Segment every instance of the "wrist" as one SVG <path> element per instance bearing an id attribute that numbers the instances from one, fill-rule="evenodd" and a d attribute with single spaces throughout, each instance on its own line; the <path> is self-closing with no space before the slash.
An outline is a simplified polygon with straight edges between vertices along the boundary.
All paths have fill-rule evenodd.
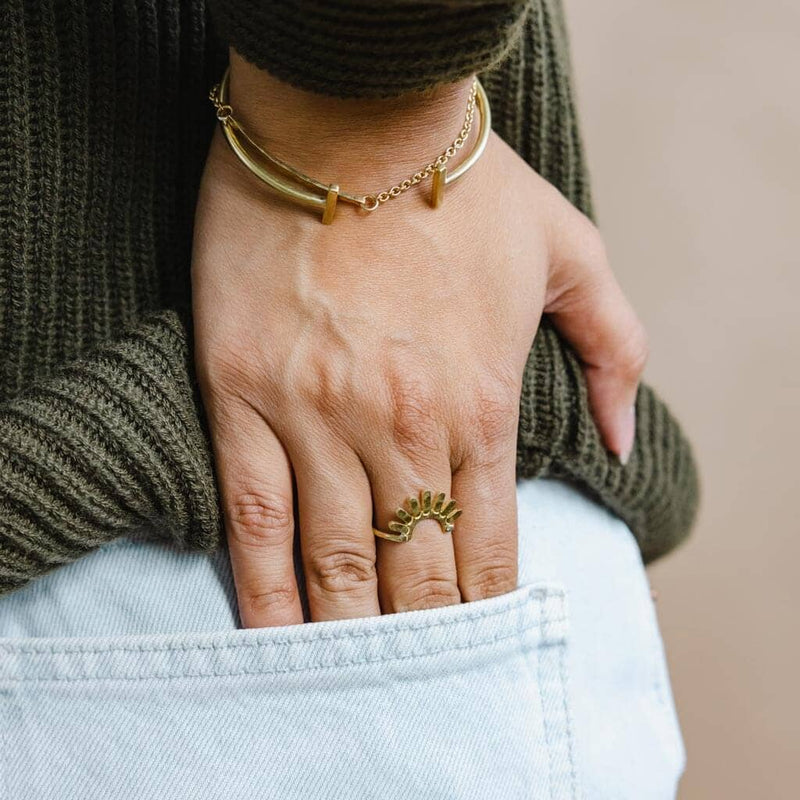
<path id="1" fill-rule="evenodd" d="M 388 99 L 345 99 L 325 96 L 297 88 L 278 79 L 248 62 L 230 48 L 230 65 L 229 101 L 237 117 L 251 136 L 268 152 L 325 183 L 337 183 L 349 191 L 368 193 L 379 190 L 417 170 L 447 147 L 460 129 L 473 80 L 472 76 L 456 82 Z"/>

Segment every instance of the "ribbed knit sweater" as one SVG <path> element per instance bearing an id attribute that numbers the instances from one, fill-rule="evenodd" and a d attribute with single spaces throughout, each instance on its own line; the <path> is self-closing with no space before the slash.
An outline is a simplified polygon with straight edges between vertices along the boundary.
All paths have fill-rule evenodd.
<path id="1" fill-rule="evenodd" d="M 430 3 L 378 0 L 212 0 L 141 0 L 0 0 L 0 322 L 0 592 L 6 592 L 115 538 L 142 533 L 168 537 L 182 547 L 208 551 L 218 547 L 224 535 L 211 453 L 192 365 L 189 275 L 193 216 L 199 180 L 216 118 L 206 95 L 225 67 L 229 42 L 248 59 L 297 86 L 333 95 L 387 96 L 478 73 L 489 92 L 496 132 L 581 210 L 591 214 L 588 182 L 574 107 L 565 30 L 558 0 L 438 0 Z M 671 549 L 688 533 L 696 510 L 699 486 L 690 447 L 664 403 L 645 385 L 638 391 L 636 447 L 626 468 L 604 449 L 591 417 L 580 363 L 545 320 L 530 352 L 521 393 L 517 456 L 517 477 L 557 476 L 575 483 L 629 523 L 646 562 Z"/>

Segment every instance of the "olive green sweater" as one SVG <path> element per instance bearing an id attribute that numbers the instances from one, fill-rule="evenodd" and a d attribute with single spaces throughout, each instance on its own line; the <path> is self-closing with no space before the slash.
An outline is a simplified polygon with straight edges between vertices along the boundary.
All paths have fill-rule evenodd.
<path id="1" fill-rule="evenodd" d="M 574 107 L 564 26 L 558 1 L 440 0 L 428 3 L 378 0 L 213 0 L 208 7 L 200 0 L 0 0 L 0 300 L 0 593 L 8 591 L 115 538 L 127 535 L 159 535 L 190 549 L 211 550 L 221 543 L 223 530 L 210 450 L 192 368 L 189 272 L 193 213 L 200 174 L 215 121 L 206 93 L 224 70 L 229 42 L 247 58 L 298 86 L 337 95 L 389 95 L 480 72 L 492 104 L 495 129 L 521 156 L 585 212 L 591 213 L 587 178 Z M 699 496 L 691 450 L 671 414 L 649 387 L 639 390 L 636 447 L 626 468 L 604 450 L 589 412 L 580 364 L 545 321 L 531 351 L 521 394 L 517 459 L 518 477 L 554 475 L 574 482 L 629 523 L 647 561 L 671 549 L 689 532 Z"/>

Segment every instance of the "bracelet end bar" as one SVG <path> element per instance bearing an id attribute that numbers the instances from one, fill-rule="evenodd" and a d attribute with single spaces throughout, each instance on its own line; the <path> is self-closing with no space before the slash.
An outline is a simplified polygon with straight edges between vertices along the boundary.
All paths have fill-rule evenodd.
<path id="1" fill-rule="evenodd" d="M 434 208 L 438 208 L 441 204 L 443 197 L 444 188 L 447 181 L 447 170 L 446 166 L 439 166 L 434 170 L 432 178 L 431 205 Z"/>
<path id="2" fill-rule="evenodd" d="M 325 205 L 322 218 L 322 223 L 328 225 L 332 224 L 336 210 L 340 188 L 338 184 L 331 184 L 328 189 L 325 201 Z"/>

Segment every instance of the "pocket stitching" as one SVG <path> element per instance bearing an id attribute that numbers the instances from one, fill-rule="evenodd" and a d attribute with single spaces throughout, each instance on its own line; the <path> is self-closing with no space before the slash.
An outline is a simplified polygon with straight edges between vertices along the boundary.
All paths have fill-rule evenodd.
<path id="1" fill-rule="evenodd" d="M 162 645 L 115 645 L 111 642 L 94 646 L 65 643 L 61 644 L 55 643 L 16 647 L 0 641 L 0 652 L 29 655 L 46 654 L 62 655 L 136 652 L 143 653 L 171 652 L 185 650 L 229 650 L 255 648 L 267 645 L 286 646 L 311 642 L 345 640 L 379 636 L 384 633 L 427 630 L 489 618 L 519 609 L 535 597 L 544 602 L 550 597 L 563 595 L 560 589 L 540 587 L 518 587 L 528 589 L 514 603 L 502 605 L 499 609 L 484 609 L 448 619 L 438 619 L 415 624 L 399 622 L 387 627 L 385 631 L 378 628 L 360 631 L 344 631 L 333 633 L 324 632 L 313 634 L 307 631 L 281 639 L 270 637 L 261 638 L 253 641 L 196 643 L 182 642 L 166 642 Z M 241 634 L 241 630 L 220 634 L 224 636 Z M 171 638 L 182 634 L 163 634 Z M 188 635 L 216 636 L 202 633 Z M 395 615 L 385 615 L 382 619 Z"/>
<path id="2" fill-rule="evenodd" d="M 267 675 L 294 674 L 353 666 L 392 662 L 399 662 L 463 650 L 489 646 L 514 637 L 538 627 L 541 633 L 543 642 L 550 645 L 545 636 L 545 625 L 564 622 L 566 617 L 562 606 L 561 614 L 556 616 L 539 615 L 527 626 L 477 642 L 470 642 L 448 646 L 433 650 L 428 648 L 399 656 L 389 655 L 378 658 L 369 658 L 340 661 L 329 664 L 310 664 L 297 667 L 247 670 L 189 673 L 168 674 L 113 675 L 109 676 L 11 677 L 0 678 L 0 683 L 63 683 L 113 681 L 121 681 L 134 682 L 144 680 L 157 680 L 238 677 L 252 675 Z M 555 591 L 539 593 L 542 598 L 560 594 Z M 498 611 L 483 615 L 487 618 L 502 613 Z M 504 611 L 517 609 L 519 605 L 504 607 Z"/>

